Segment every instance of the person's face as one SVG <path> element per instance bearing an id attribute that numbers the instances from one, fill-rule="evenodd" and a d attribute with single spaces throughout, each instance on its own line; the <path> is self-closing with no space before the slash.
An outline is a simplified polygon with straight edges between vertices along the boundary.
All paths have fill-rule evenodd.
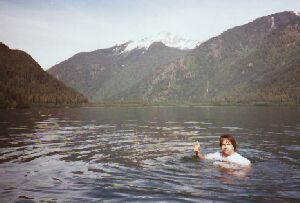
<path id="1" fill-rule="evenodd" d="M 221 148 L 221 152 L 223 155 L 224 156 L 229 156 L 233 154 L 234 152 L 234 147 L 231 142 L 227 139 L 223 139 L 222 142 Z"/>

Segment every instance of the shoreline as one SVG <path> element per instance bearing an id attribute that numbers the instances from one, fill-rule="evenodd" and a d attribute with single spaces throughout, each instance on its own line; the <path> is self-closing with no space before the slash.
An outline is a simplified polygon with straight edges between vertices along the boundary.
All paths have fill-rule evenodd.
<path id="1" fill-rule="evenodd" d="M 56 104 L 35 104 L 23 106 L 1 106 L 0 109 L 18 109 L 41 108 L 86 108 L 109 107 L 121 107 L 126 108 L 126 107 L 130 108 L 137 107 L 224 107 L 237 106 L 244 107 L 242 106 L 249 107 L 251 106 L 256 107 L 276 107 L 280 106 L 299 107 L 300 105 L 300 104 L 286 103 L 272 103 L 264 102 L 242 103 L 217 103 L 219 104 L 211 103 L 183 103 L 185 102 L 179 103 L 149 103 L 129 102 L 89 102 L 91 103 L 77 104 L 60 104 L 62 105 Z"/>

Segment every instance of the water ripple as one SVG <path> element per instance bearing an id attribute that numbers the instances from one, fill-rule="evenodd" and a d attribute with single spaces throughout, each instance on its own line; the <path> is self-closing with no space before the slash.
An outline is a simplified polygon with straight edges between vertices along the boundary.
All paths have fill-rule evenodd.
<path id="1" fill-rule="evenodd" d="M 99 120 L 95 117 L 87 113 L 88 109 L 83 109 L 81 117 L 75 113 L 39 112 L 39 119 L 28 119 L 31 123 L 17 125 L 7 121 L 0 121 L 1 125 L 7 126 L 0 138 L 1 142 L 0 161 L 1 166 L 0 199 L 5 202 L 22 200 L 27 201 L 68 201 L 73 202 L 112 201 L 184 201 L 188 202 L 211 201 L 221 201 L 230 202 L 234 196 L 236 201 L 290 201 L 299 200 L 299 186 L 300 180 L 299 167 L 299 124 L 270 124 L 265 128 L 252 128 L 236 123 L 229 123 L 217 122 L 218 117 L 205 119 L 201 116 L 196 118 L 177 120 L 173 117 L 162 119 L 158 115 L 140 120 L 135 117 L 122 120 Z M 203 146 L 203 153 L 218 151 L 218 139 L 220 134 L 229 131 L 235 134 L 239 144 L 238 152 L 252 161 L 252 169 L 247 171 L 232 167 L 228 169 L 216 166 L 211 161 L 200 161 L 193 157 L 192 146 L 195 141 L 199 141 Z M 183 118 L 188 117 L 192 112 L 188 110 L 189 114 Z"/>

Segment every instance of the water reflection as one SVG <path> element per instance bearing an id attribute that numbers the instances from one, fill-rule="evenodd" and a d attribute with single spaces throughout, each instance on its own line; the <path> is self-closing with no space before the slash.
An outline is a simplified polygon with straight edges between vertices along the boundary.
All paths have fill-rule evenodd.
<path id="1" fill-rule="evenodd" d="M 233 107 L 213 108 L 128 108 L 40 109 L 5 111 L 0 114 L 0 137 L 1 141 L 0 164 L 0 200 L 6 202 L 21 200 L 47 201 L 93 201 L 104 200 L 133 201 L 149 200 L 154 201 L 197 201 L 201 200 L 220 201 L 231 201 L 234 195 L 237 201 L 263 201 L 276 200 L 292 201 L 299 199 L 299 185 L 300 181 L 299 166 L 300 150 L 298 109 L 281 109 Z M 193 158 L 192 145 L 197 140 L 201 143 L 205 143 L 205 154 L 219 150 L 218 139 L 221 133 L 233 133 L 238 141 L 239 153 L 251 160 L 253 169 L 240 169 L 217 166 L 210 162 L 200 162 Z"/>

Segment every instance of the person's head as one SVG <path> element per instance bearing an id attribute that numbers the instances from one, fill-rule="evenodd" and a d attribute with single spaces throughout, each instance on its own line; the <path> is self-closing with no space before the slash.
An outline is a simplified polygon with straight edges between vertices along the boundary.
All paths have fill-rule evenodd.
<path id="1" fill-rule="evenodd" d="M 224 134 L 226 135 L 221 135 L 219 141 L 220 146 L 221 150 L 221 153 L 225 156 L 229 156 L 233 154 L 236 150 L 237 146 L 236 147 L 236 142 L 233 136 L 229 134 Z"/>

